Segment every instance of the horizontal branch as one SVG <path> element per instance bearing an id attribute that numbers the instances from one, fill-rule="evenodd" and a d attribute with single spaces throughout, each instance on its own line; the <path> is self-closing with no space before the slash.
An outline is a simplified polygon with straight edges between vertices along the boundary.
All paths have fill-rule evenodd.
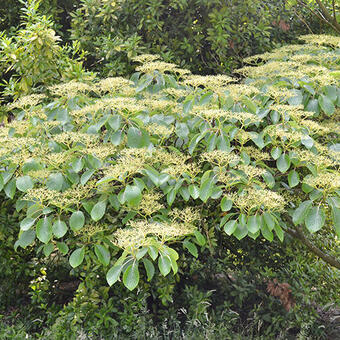
<path id="1" fill-rule="evenodd" d="M 334 257 L 325 253 L 311 242 L 304 234 L 301 229 L 302 228 L 292 229 L 288 227 L 286 230 L 286 232 L 303 243 L 310 251 L 323 260 L 323 261 L 340 270 L 340 262 Z"/>

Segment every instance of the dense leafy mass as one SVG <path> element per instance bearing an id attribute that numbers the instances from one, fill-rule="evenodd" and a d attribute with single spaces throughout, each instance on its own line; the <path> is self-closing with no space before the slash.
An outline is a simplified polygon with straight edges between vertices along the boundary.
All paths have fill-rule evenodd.
<path id="1" fill-rule="evenodd" d="M 340 234 L 339 161 L 339 38 L 324 36 L 304 36 L 306 44 L 286 46 L 268 53 L 250 58 L 246 62 L 262 64 L 241 68 L 238 73 L 249 76 L 242 84 L 227 76 L 198 76 L 176 66 L 159 60 L 158 56 L 144 55 L 135 58 L 141 64 L 130 80 L 122 78 L 108 78 L 95 83 L 72 82 L 50 87 L 48 94 L 35 94 L 21 98 L 7 107 L 17 117 L 0 129 L 1 191 L 14 203 L 20 216 L 20 231 L 14 247 L 34 247 L 47 257 L 68 256 L 71 268 L 105 266 L 109 286 L 121 279 L 129 290 L 136 288 L 143 272 L 150 281 L 156 272 L 164 276 L 178 271 L 178 261 L 184 250 L 195 256 L 206 248 L 213 248 L 220 234 L 234 235 L 239 240 L 245 238 L 273 240 L 274 234 L 282 243 L 286 231 L 297 230 L 301 233 L 326 233 L 332 245 L 328 251 L 336 253 Z"/>
<path id="2" fill-rule="evenodd" d="M 82 48 L 89 52 L 87 63 L 105 75 L 117 75 L 128 74 L 132 72 L 131 58 L 142 53 L 160 54 L 164 60 L 178 64 L 197 73 L 209 74 L 226 73 L 241 64 L 242 58 L 271 49 L 277 43 L 286 42 L 292 39 L 297 31 L 302 32 L 306 29 L 294 15 L 295 6 L 286 1 L 243 1 L 191 0 L 151 1 L 141 0 L 108 2 L 100 0 L 82 1 L 72 16 L 71 27 L 71 38 L 79 41 Z"/>
<path id="3" fill-rule="evenodd" d="M 54 29 L 54 24 L 50 17 L 41 14 L 42 9 L 39 2 L 35 1 L 28 1 L 21 16 L 22 24 L 13 34 L 0 33 L 0 71 L 3 75 L 2 86 L 4 86 L 2 93 L 2 97 L 10 99 L 12 98 L 16 99 L 21 96 L 32 92 L 32 88 L 45 88 L 46 86 L 75 79 L 84 79 L 89 78 L 90 74 L 83 69 L 82 60 L 85 54 L 79 50 L 79 43 L 74 43 L 73 46 L 61 45 L 61 39 L 56 33 Z"/>

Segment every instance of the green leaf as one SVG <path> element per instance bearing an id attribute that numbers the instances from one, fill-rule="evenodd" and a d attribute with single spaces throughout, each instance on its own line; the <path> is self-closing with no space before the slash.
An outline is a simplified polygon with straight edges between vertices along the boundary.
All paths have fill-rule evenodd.
<path id="1" fill-rule="evenodd" d="M 271 155 L 274 160 L 276 160 L 280 157 L 282 153 L 282 149 L 278 147 L 274 147 L 271 151 Z"/>
<path id="2" fill-rule="evenodd" d="M 158 266 L 161 273 L 164 276 L 168 275 L 171 270 L 171 261 L 169 257 L 162 254 L 161 254 L 158 259 Z"/>
<path id="3" fill-rule="evenodd" d="M 155 268 L 152 262 L 149 260 L 145 258 L 142 261 L 144 265 L 147 275 L 147 281 L 151 281 L 153 277 L 155 272 Z"/>
<path id="4" fill-rule="evenodd" d="M 106 266 L 109 264 L 110 260 L 110 252 L 104 246 L 100 245 L 95 245 L 94 247 L 95 253 L 100 263 Z"/>
<path id="5" fill-rule="evenodd" d="M 338 96 L 337 93 L 337 87 L 335 86 L 327 85 L 329 86 L 325 86 L 324 89 L 323 89 L 328 99 L 330 99 L 333 103 L 336 102 Z"/>
<path id="6" fill-rule="evenodd" d="M 268 171 L 266 171 L 262 176 L 265 182 L 270 189 L 272 189 L 275 185 L 275 179 L 272 174 Z"/>
<path id="7" fill-rule="evenodd" d="M 291 163 L 289 156 L 287 154 L 283 154 L 277 159 L 276 164 L 278 169 L 281 173 L 285 173 L 289 168 Z"/>
<path id="8" fill-rule="evenodd" d="M 36 220 L 36 219 L 30 217 L 26 217 L 25 219 L 20 222 L 20 228 L 22 231 L 26 231 L 30 229 L 34 224 Z"/>
<path id="9" fill-rule="evenodd" d="M 195 230 L 194 233 L 196 240 L 198 244 L 198 245 L 203 246 L 205 245 L 206 241 L 205 237 L 202 234 L 202 233 L 197 230 Z"/>
<path id="10" fill-rule="evenodd" d="M 300 181 L 300 178 L 298 172 L 294 170 L 291 170 L 288 175 L 288 183 L 291 188 L 292 188 L 298 185 Z"/>
<path id="11" fill-rule="evenodd" d="M 116 265 L 112 267 L 111 268 L 107 273 L 106 278 L 106 279 L 110 287 L 111 286 L 117 281 L 118 281 L 123 267 L 122 265 L 121 265 Z"/>
<path id="12" fill-rule="evenodd" d="M 312 99 L 307 103 L 306 110 L 306 111 L 313 112 L 314 112 L 318 115 L 320 112 L 319 103 L 318 105 L 318 100 L 316 99 Z"/>
<path id="13" fill-rule="evenodd" d="M 127 135 L 127 143 L 128 147 L 133 148 L 139 148 L 143 147 L 143 137 L 142 132 L 138 129 L 134 127 L 130 127 L 128 130 Z"/>
<path id="14" fill-rule="evenodd" d="M 156 248 L 153 246 L 149 246 L 148 249 L 148 253 L 149 255 L 152 259 L 154 261 L 156 260 L 158 256 L 158 252 L 157 248 Z"/>
<path id="15" fill-rule="evenodd" d="M 124 135 L 121 130 L 118 130 L 112 134 L 110 138 L 111 143 L 116 146 L 118 146 L 122 141 L 124 137 Z"/>
<path id="16" fill-rule="evenodd" d="M 133 263 L 126 268 L 123 274 L 123 284 L 131 291 L 137 287 L 139 280 L 138 261 L 134 261 Z"/>
<path id="17" fill-rule="evenodd" d="M 79 266 L 83 262 L 85 254 L 85 248 L 83 247 L 76 249 L 71 255 L 69 259 L 69 262 L 72 268 L 75 268 Z"/>
<path id="18" fill-rule="evenodd" d="M 2 191 L 4 187 L 4 181 L 2 176 L 0 173 L 0 191 Z"/>
<path id="19" fill-rule="evenodd" d="M 16 184 L 17 189 L 23 192 L 27 192 L 27 190 L 32 189 L 34 184 L 30 176 L 26 175 L 27 176 L 23 176 L 18 178 L 17 177 Z"/>
<path id="20" fill-rule="evenodd" d="M 307 149 L 311 149 L 312 148 L 314 144 L 314 140 L 309 136 L 303 136 L 305 137 L 301 137 L 301 141 L 302 145 L 304 145 Z"/>
<path id="21" fill-rule="evenodd" d="M 14 247 L 17 248 L 17 246 L 22 246 L 20 247 L 25 248 L 33 243 L 35 239 L 36 234 L 35 230 L 28 230 L 21 233 L 19 238 Z"/>
<path id="22" fill-rule="evenodd" d="M 184 114 L 188 114 L 192 109 L 194 104 L 195 98 L 192 98 L 194 99 L 185 100 L 183 104 L 183 112 Z"/>
<path id="23" fill-rule="evenodd" d="M 282 228 L 277 224 L 274 225 L 274 230 L 277 236 L 282 243 L 284 239 L 284 232 Z"/>
<path id="24" fill-rule="evenodd" d="M 190 198 L 190 194 L 188 188 L 189 187 L 181 187 L 179 191 L 180 194 L 185 201 L 188 201 Z"/>
<path id="25" fill-rule="evenodd" d="M 159 186 L 160 184 L 160 179 L 159 181 L 160 174 L 154 168 L 150 167 L 148 169 L 144 169 L 144 171 L 146 174 L 151 180 L 155 185 L 155 186 Z M 169 177 L 170 179 L 170 176 Z"/>
<path id="26" fill-rule="evenodd" d="M 223 197 L 223 199 L 221 201 L 221 209 L 223 212 L 227 212 L 228 211 L 232 208 L 233 202 L 232 200 L 228 199 L 228 197 Z"/>
<path id="27" fill-rule="evenodd" d="M 125 201 L 131 206 L 138 206 L 142 198 L 142 194 L 140 188 L 137 186 L 133 185 L 127 185 L 125 189 L 124 194 Z"/>
<path id="28" fill-rule="evenodd" d="M 306 227 L 311 233 L 315 233 L 323 227 L 326 218 L 324 210 L 318 206 L 316 207 L 311 207 L 308 212 L 305 219 L 305 223 Z"/>
<path id="29" fill-rule="evenodd" d="M 274 226 L 275 226 L 275 222 L 271 214 L 267 212 L 266 211 L 263 215 L 263 219 L 265 222 L 267 226 L 270 231 L 273 230 Z"/>
<path id="30" fill-rule="evenodd" d="M 234 236 L 239 240 L 243 239 L 246 235 L 247 237 L 248 231 L 247 226 L 240 223 L 238 223 L 236 228 L 234 232 L 233 233 Z"/>
<path id="31" fill-rule="evenodd" d="M 77 211 L 73 213 L 72 212 L 69 223 L 71 228 L 73 231 L 77 231 L 84 227 L 85 221 L 85 217 L 82 211 Z"/>
<path id="32" fill-rule="evenodd" d="M 57 247 L 62 254 L 65 255 L 68 253 L 69 249 L 69 248 L 66 243 L 62 242 L 57 242 Z"/>
<path id="33" fill-rule="evenodd" d="M 72 168 L 74 172 L 78 173 L 79 172 L 83 169 L 84 163 L 84 162 L 83 158 L 79 157 L 81 158 L 75 158 L 77 159 L 73 160 L 72 164 Z"/>
<path id="34" fill-rule="evenodd" d="M 201 96 L 200 100 L 199 101 L 199 105 L 204 105 L 210 103 L 213 98 L 213 94 L 212 92 L 208 92 Z"/>
<path id="35" fill-rule="evenodd" d="M 211 195 L 212 195 L 214 187 L 212 178 L 208 178 L 202 183 L 200 188 L 199 191 L 199 195 L 200 199 L 204 202 L 206 202 Z"/>
<path id="36" fill-rule="evenodd" d="M 325 112 L 325 114 L 329 116 L 333 114 L 335 110 L 335 107 L 333 103 L 328 97 L 324 95 L 320 95 L 318 99 L 319 104 L 321 109 Z"/>
<path id="37" fill-rule="evenodd" d="M 191 255 L 193 255 L 196 259 L 198 256 L 198 250 L 195 244 L 191 242 L 186 239 L 183 243 L 183 247 L 187 249 Z"/>
<path id="38" fill-rule="evenodd" d="M 340 209 L 334 206 L 332 206 L 332 218 L 334 223 L 334 227 L 337 235 L 340 239 Z"/>
<path id="39" fill-rule="evenodd" d="M 303 92 L 300 90 L 294 89 L 290 91 L 295 94 L 296 95 L 288 98 L 288 103 L 291 105 L 298 105 L 302 104 L 303 100 Z"/>
<path id="40" fill-rule="evenodd" d="M 55 236 L 57 238 L 62 238 L 66 233 L 68 229 L 68 228 L 65 222 L 64 222 L 59 219 L 53 223 L 52 230 L 52 232 Z"/>
<path id="41" fill-rule="evenodd" d="M 117 115 L 113 115 L 115 116 L 111 116 L 108 120 L 108 122 L 112 130 L 115 131 L 119 129 L 121 124 L 121 116 Z"/>
<path id="42" fill-rule="evenodd" d="M 177 136 L 184 139 L 185 138 L 187 138 L 190 132 L 188 127 L 186 123 L 177 123 L 176 126 L 175 132 Z"/>
<path id="43" fill-rule="evenodd" d="M 261 223 L 259 216 L 255 215 L 254 216 L 250 216 L 248 217 L 247 226 L 249 232 L 253 234 L 257 233 L 260 229 Z"/>
<path id="44" fill-rule="evenodd" d="M 39 240 L 45 244 L 49 242 L 52 237 L 52 226 L 49 218 L 45 217 L 45 218 L 39 220 L 36 227 L 36 235 Z"/>
<path id="45" fill-rule="evenodd" d="M 197 199 L 199 196 L 199 192 L 200 194 L 199 187 L 198 189 L 197 185 L 191 184 L 188 189 L 190 194 L 193 199 Z"/>
<path id="46" fill-rule="evenodd" d="M 4 189 L 5 193 L 8 198 L 13 199 L 16 191 L 16 181 L 17 180 L 13 179 L 6 184 Z"/>
<path id="47" fill-rule="evenodd" d="M 135 258 L 138 260 L 142 259 L 146 254 L 148 252 L 148 248 L 144 247 L 139 249 L 138 248 L 137 254 L 136 252 Z"/>
<path id="48" fill-rule="evenodd" d="M 264 238 L 270 242 L 272 242 L 274 237 L 274 236 L 272 232 L 267 226 L 268 225 L 264 224 L 261 227 L 261 232 Z"/>
<path id="49" fill-rule="evenodd" d="M 293 223 L 296 225 L 301 224 L 305 219 L 310 208 L 312 204 L 312 201 L 308 200 L 301 203 L 297 209 L 296 208 L 292 216 L 293 220 Z"/>
<path id="50" fill-rule="evenodd" d="M 88 170 L 84 172 L 81 177 L 80 181 L 81 185 L 83 185 L 84 186 L 88 181 L 94 173 L 96 171 L 92 170 Z"/>
<path id="51" fill-rule="evenodd" d="M 169 206 L 171 206 L 175 199 L 177 194 L 177 189 L 176 191 L 174 187 L 173 189 L 169 191 L 166 198 L 167 198 L 167 202 Z"/>
<path id="52" fill-rule="evenodd" d="M 242 103 L 246 105 L 250 112 L 255 114 L 257 112 L 258 108 L 258 107 L 251 99 L 246 96 L 242 96 L 241 101 L 242 99 Z"/>
<path id="53" fill-rule="evenodd" d="M 50 175 L 47 180 L 46 185 L 48 189 L 57 191 L 61 191 L 64 182 L 64 178 L 62 174 L 60 173 L 56 173 Z"/>
<path id="54" fill-rule="evenodd" d="M 228 221 L 224 226 L 224 232 L 228 235 L 230 236 L 231 235 L 234 233 L 237 227 L 237 221 L 235 220 L 230 220 L 232 221 Z"/>
<path id="55" fill-rule="evenodd" d="M 45 244 L 43 248 L 43 252 L 45 256 L 46 257 L 51 256 L 49 255 L 53 252 L 54 248 L 54 245 L 51 243 L 47 243 L 49 244 Z"/>
<path id="56" fill-rule="evenodd" d="M 179 257 L 178 253 L 173 249 L 168 247 L 166 248 L 166 252 L 170 258 L 172 270 L 175 275 L 178 271 L 178 266 L 177 261 Z"/>
<path id="57" fill-rule="evenodd" d="M 106 209 L 106 201 L 100 201 L 96 203 L 92 209 L 91 213 L 91 217 L 94 221 L 98 221 L 104 216 Z"/>

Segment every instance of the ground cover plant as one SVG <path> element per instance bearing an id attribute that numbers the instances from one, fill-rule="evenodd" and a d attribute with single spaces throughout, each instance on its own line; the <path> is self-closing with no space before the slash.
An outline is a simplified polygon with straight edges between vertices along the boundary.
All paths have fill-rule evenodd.
<path id="1" fill-rule="evenodd" d="M 17 223 L 11 222 L 9 227 L 19 235 L 13 247 L 34 252 L 38 258 L 61 263 L 78 279 L 93 285 L 106 279 L 108 286 L 121 287 L 119 280 L 128 290 L 155 289 L 165 305 L 171 301 L 169 293 L 188 267 L 185 259 L 206 258 L 208 253 L 223 251 L 233 238 L 263 244 L 280 242 L 282 250 L 287 246 L 286 239 L 291 236 L 299 240 L 307 250 L 339 270 L 340 205 L 339 146 L 339 38 L 330 36 L 303 36 L 304 44 L 287 46 L 245 60 L 249 65 L 237 71 L 243 81 L 223 75 L 200 76 L 160 60 L 158 56 L 144 55 L 135 58 L 136 72 L 129 80 L 120 77 L 104 79 L 96 82 L 72 82 L 51 86 L 45 91 L 21 98 L 6 107 L 11 120 L 0 129 L 0 187 L 5 203 L 14 206 Z M 211 297 L 189 289 L 186 294 L 207 302 Z M 287 310 L 294 308 L 294 301 L 283 303 Z"/>

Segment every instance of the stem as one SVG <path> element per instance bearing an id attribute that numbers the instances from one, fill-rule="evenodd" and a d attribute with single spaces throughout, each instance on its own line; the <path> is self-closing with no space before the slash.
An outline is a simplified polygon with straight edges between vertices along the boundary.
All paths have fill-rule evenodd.
<path id="1" fill-rule="evenodd" d="M 329 25 L 338 33 L 340 33 L 340 25 L 332 16 L 324 5 L 320 0 L 315 0 L 319 6 L 320 8 L 320 14 L 316 12 L 307 5 L 304 1 L 300 0 L 298 0 L 299 3 L 306 8 L 314 15 L 320 20 Z"/>
<path id="2" fill-rule="evenodd" d="M 304 17 L 300 17 L 296 11 L 294 9 L 294 12 L 297 17 L 307 28 L 311 34 L 314 34 L 312 30 L 308 24 L 303 18 Z"/>
<path id="3" fill-rule="evenodd" d="M 336 16 L 335 4 L 335 0 L 332 1 L 333 15 L 333 19 L 335 23 L 337 21 Z"/>
<path id="4" fill-rule="evenodd" d="M 311 242 L 304 234 L 301 228 L 299 227 L 295 229 L 290 229 L 292 228 L 287 227 L 286 232 L 292 236 L 297 239 L 302 243 L 314 254 L 320 258 L 325 262 L 330 265 L 340 270 L 340 262 L 334 257 L 330 255 L 325 253 Z M 288 218 L 290 223 L 292 224 L 292 221 L 290 217 L 286 215 L 285 217 Z"/>

